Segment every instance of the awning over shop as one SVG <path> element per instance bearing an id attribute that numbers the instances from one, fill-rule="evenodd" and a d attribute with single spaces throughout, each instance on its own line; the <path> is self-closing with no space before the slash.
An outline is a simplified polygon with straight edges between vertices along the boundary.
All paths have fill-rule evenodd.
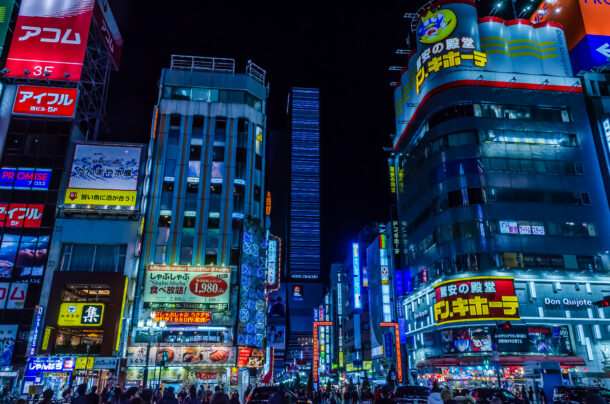
<path id="1" fill-rule="evenodd" d="M 528 361 L 556 361 L 562 366 L 570 367 L 577 366 L 585 366 L 586 362 L 581 357 L 573 356 L 501 356 L 498 363 L 502 366 L 521 366 Z M 478 366 L 482 364 L 484 359 L 489 359 L 484 357 L 448 357 L 444 358 L 434 358 L 419 362 L 417 365 L 418 368 L 433 367 L 459 367 Z"/>

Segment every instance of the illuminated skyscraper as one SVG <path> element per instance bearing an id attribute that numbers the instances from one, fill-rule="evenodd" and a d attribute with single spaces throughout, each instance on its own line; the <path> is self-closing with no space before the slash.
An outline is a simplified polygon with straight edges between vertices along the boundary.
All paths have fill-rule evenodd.
<path id="1" fill-rule="evenodd" d="M 291 148 L 291 174 L 288 253 L 288 274 L 291 279 L 318 279 L 320 272 L 320 159 L 319 136 L 319 89 L 293 87 L 289 103 L 289 111 L 291 122 L 292 141 Z"/>

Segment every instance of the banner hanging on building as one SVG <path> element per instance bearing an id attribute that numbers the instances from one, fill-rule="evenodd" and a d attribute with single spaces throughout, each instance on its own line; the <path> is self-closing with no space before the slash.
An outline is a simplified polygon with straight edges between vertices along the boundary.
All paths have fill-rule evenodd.
<path id="1" fill-rule="evenodd" d="M 145 308 L 156 309 L 170 308 L 175 309 L 191 309 L 208 310 L 213 312 L 227 310 L 230 296 L 230 279 L 231 271 L 230 267 L 186 266 L 173 266 L 151 265 L 146 270 L 144 295 L 143 300 Z"/>
<path id="2" fill-rule="evenodd" d="M 142 148 L 135 146 L 120 146 L 96 144 L 76 144 L 64 201 L 65 205 L 79 205 L 135 207 L 136 203 Z"/>
<path id="3" fill-rule="evenodd" d="M 75 116 L 76 108 L 78 102 L 79 90 L 75 88 L 63 88 L 19 85 L 15 97 L 12 113 L 18 115 L 43 116 L 63 118 L 72 118 Z"/>
<path id="4" fill-rule="evenodd" d="M 499 320 L 519 320 L 518 308 L 519 304 L 515 294 L 513 277 L 474 277 L 449 280 L 434 285 L 436 298 L 434 306 L 434 314 L 437 325 L 468 321 Z"/>
<path id="5" fill-rule="evenodd" d="M 115 70 L 119 69 L 121 54 L 122 54 L 123 40 L 113 14 L 110 8 L 107 0 L 96 0 L 94 11 L 94 18 L 102 33 L 102 34 L 106 48 L 111 56 Z"/>
<path id="6" fill-rule="evenodd" d="M 95 0 L 22 0 L 6 65 L 7 72 L 4 76 L 13 77 L 76 81 L 80 80 L 84 57 Z"/>

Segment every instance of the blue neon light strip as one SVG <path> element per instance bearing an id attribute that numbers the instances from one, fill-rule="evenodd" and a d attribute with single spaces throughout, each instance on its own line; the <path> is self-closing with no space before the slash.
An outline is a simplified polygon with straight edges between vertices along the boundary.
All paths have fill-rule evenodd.
<path id="1" fill-rule="evenodd" d="M 359 243 L 353 243 L 352 246 L 353 258 L 353 262 L 354 298 L 354 306 L 357 310 L 362 308 L 361 289 L 361 279 L 359 247 Z"/>

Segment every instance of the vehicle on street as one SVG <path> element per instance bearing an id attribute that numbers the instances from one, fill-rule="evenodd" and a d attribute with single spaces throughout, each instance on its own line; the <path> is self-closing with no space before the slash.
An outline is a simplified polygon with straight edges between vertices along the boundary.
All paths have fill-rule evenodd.
<path id="1" fill-rule="evenodd" d="M 396 389 L 395 395 L 397 404 L 425 404 L 427 400 L 430 393 L 430 389 L 426 387 L 422 386 L 401 386 Z"/>
<path id="2" fill-rule="evenodd" d="M 554 388 L 553 397 L 553 404 L 567 404 L 565 403 L 578 404 L 585 403 L 586 396 L 591 394 L 598 395 L 607 403 L 610 403 L 610 390 L 604 388 L 592 386 L 559 386 Z"/>
<path id="3" fill-rule="evenodd" d="M 485 388 L 476 388 L 471 391 L 471 395 L 475 400 L 477 404 L 489 404 L 494 397 L 501 399 L 503 404 L 527 404 L 527 401 L 517 397 L 512 393 L 507 390 L 503 389 Z"/>
<path id="4" fill-rule="evenodd" d="M 276 392 L 279 391 L 279 387 L 275 386 L 263 386 L 261 387 L 255 387 L 251 392 L 246 401 L 249 404 L 267 404 L 272 395 Z"/>

